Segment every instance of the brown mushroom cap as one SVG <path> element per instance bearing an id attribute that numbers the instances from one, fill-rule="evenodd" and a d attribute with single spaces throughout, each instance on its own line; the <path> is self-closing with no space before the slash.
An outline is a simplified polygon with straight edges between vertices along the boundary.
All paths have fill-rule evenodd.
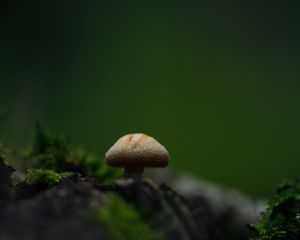
<path id="1" fill-rule="evenodd" d="M 122 137 L 109 149 L 105 155 L 106 163 L 111 166 L 122 167 L 163 167 L 167 166 L 170 158 L 169 154 L 165 147 L 158 142 L 153 138 L 144 134 L 139 133 L 135 134 L 129 134 Z"/>

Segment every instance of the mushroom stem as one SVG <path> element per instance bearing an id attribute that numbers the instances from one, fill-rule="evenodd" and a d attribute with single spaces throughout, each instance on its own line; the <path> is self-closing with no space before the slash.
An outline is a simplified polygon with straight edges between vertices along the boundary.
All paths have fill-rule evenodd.
<path id="1" fill-rule="evenodd" d="M 126 178 L 140 178 L 142 175 L 144 171 L 144 168 L 142 167 L 125 167 L 124 176 Z"/>

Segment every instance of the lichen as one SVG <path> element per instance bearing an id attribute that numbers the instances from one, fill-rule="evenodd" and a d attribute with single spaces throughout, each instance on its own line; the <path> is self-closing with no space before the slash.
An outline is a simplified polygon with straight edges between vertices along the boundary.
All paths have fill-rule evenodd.
<path id="1" fill-rule="evenodd" d="M 27 151 L 27 159 L 29 159 L 30 165 L 35 168 L 52 170 L 57 173 L 66 172 L 76 172 L 81 174 L 84 176 L 88 176 L 93 177 L 102 182 L 107 182 L 119 176 L 120 172 L 114 169 L 108 168 L 102 159 L 97 158 L 94 154 L 90 153 L 79 148 L 75 148 L 64 138 L 53 135 L 50 131 L 41 127 L 40 124 L 36 124 L 36 126 L 32 142 Z"/>
<path id="2" fill-rule="evenodd" d="M 132 205 L 124 200 L 116 194 L 110 194 L 104 206 L 89 213 L 89 218 L 95 223 L 102 225 L 106 231 L 107 236 L 106 239 L 111 240 L 160 240 L 164 239 L 162 233 L 156 230 L 151 229 L 138 210 Z"/>
<path id="3" fill-rule="evenodd" d="M 300 240 L 300 180 L 285 180 L 278 186 L 277 193 L 269 202 L 267 206 L 266 210 L 262 215 L 260 220 L 258 224 L 252 225 L 252 227 L 256 232 L 258 236 L 256 239 L 261 240 Z"/>

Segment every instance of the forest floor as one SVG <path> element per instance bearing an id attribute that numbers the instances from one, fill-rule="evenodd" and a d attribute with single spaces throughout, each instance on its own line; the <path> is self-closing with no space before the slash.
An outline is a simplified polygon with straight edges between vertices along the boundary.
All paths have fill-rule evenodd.
<path id="1" fill-rule="evenodd" d="M 63 139 L 55 136 L 37 125 L 34 137 L 25 155 L 18 155 L 0 145 L 0 240 L 97 240 L 101 239 L 116 240 L 246 240 L 254 239 L 261 240 L 300 240 L 300 180 L 286 180 L 279 185 L 275 196 L 267 203 L 263 201 L 253 201 L 234 190 L 228 189 L 200 180 L 191 177 L 175 175 L 167 171 L 160 173 L 156 171 L 145 176 L 132 178 L 123 178 L 120 171 L 107 167 L 104 161 L 85 151 L 73 147 Z"/>
<path id="2" fill-rule="evenodd" d="M 211 240 L 233 239 L 246 240 L 251 236 L 251 231 L 247 228 L 247 224 L 253 223 L 253 215 L 246 209 L 251 209 L 250 204 L 254 203 L 237 194 L 224 195 L 220 192 L 213 196 L 200 188 L 198 192 L 188 190 L 182 195 L 165 183 L 157 184 L 148 177 L 137 179 L 121 179 L 109 184 L 101 184 L 96 179 L 89 177 L 83 177 L 78 174 L 62 177 L 58 182 L 50 183 L 43 178 L 33 181 L 24 181 L 13 186 L 8 176 L 13 172 L 13 168 L 3 164 L 1 168 L 2 177 L 1 181 L 0 240 L 15 240 L 20 239 L 25 240 L 44 239 L 69 240 L 83 239 L 87 240 L 106 239 L 188 239 Z M 179 189 L 183 182 L 190 186 L 195 186 L 195 180 L 186 179 L 175 184 Z"/>

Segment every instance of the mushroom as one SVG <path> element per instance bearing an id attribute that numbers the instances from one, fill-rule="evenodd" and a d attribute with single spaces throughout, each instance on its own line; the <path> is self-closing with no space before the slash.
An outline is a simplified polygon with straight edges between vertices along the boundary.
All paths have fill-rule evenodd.
<path id="1" fill-rule="evenodd" d="M 145 134 L 139 133 L 134 134 L 129 134 L 122 137 L 106 152 L 105 156 L 106 162 L 109 166 L 118 167 L 124 167 L 125 171 L 123 176 L 128 177 L 136 178 L 140 177 L 144 170 L 144 167 L 164 167 L 168 165 L 170 157 L 168 152 L 165 147 L 153 138 Z"/>

